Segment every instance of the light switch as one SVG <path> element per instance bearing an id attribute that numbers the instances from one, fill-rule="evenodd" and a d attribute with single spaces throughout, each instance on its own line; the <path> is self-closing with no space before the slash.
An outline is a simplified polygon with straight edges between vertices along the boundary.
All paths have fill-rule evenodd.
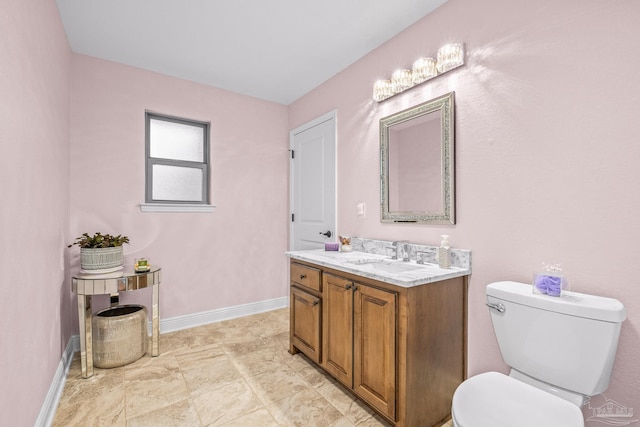
<path id="1" fill-rule="evenodd" d="M 357 216 L 360 217 L 365 218 L 366 216 L 366 204 L 363 202 L 361 202 L 357 204 Z"/>

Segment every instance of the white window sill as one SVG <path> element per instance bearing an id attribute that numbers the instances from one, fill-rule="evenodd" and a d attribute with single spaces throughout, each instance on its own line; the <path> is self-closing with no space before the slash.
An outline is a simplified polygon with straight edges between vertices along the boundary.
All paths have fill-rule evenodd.
<path id="1" fill-rule="evenodd" d="M 205 213 L 214 212 L 215 208 L 215 205 L 199 204 L 184 204 L 150 203 L 141 203 L 140 208 L 142 212 L 186 212 Z"/>

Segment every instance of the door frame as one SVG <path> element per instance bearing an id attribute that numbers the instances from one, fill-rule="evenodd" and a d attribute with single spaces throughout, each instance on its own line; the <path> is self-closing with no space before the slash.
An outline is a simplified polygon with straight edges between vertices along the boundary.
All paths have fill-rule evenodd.
<path id="1" fill-rule="evenodd" d="M 335 232 L 337 237 L 338 224 L 337 207 L 338 196 L 337 198 L 338 180 L 337 158 L 338 152 L 337 125 L 337 110 L 334 109 L 290 131 L 289 152 L 289 157 L 294 147 L 294 139 L 296 135 L 327 121 L 333 119 L 334 123 L 334 163 L 335 167 L 334 192 L 334 216 Z M 290 172 L 289 176 L 290 180 L 289 223 L 289 250 L 293 250 L 295 237 L 294 232 L 294 223 L 291 219 L 292 210 L 295 205 L 294 200 L 295 193 L 294 188 L 294 162 L 290 160 Z"/>

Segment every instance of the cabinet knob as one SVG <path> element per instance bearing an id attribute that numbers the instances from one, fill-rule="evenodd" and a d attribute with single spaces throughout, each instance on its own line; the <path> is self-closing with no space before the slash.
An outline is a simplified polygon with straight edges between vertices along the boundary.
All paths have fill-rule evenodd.
<path id="1" fill-rule="evenodd" d="M 306 278 L 307 276 L 305 274 L 301 274 L 300 277 L 301 280 Z"/>
<path id="2" fill-rule="evenodd" d="M 319 303 L 319 301 L 313 301 L 312 305 L 315 306 L 317 306 Z"/>
<path id="3" fill-rule="evenodd" d="M 345 285 L 345 289 L 348 290 L 352 289 L 352 285 L 351 283 L 347 283 L 349 284 Z"/>

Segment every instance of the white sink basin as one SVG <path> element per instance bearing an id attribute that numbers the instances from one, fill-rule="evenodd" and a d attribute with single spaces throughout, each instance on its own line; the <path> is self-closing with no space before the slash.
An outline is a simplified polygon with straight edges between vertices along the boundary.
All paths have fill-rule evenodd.
<path id="1" fill-rule="evenodd" d="M 396 263 L 392 264 L 384 263 L 375 263 L 371 265 L 374 269 L 383 271 L 391 273 L 402 273 L 407 271 L 411 271 L 415 270 L 422 269 L 422 267 L 417 265 L 405 264 Z"/>
<path id="2" fill-rule="evenodd" d="M 366 259 L 362 260 L 347 261 L 360 266 L 370 266 L 372 269 L 389 273 L 401 273 L 428 268 L 428 266 L 424 265 L 420 265 L 407 263 L 399 261 L 391 261 L 380 259 Z"/>

